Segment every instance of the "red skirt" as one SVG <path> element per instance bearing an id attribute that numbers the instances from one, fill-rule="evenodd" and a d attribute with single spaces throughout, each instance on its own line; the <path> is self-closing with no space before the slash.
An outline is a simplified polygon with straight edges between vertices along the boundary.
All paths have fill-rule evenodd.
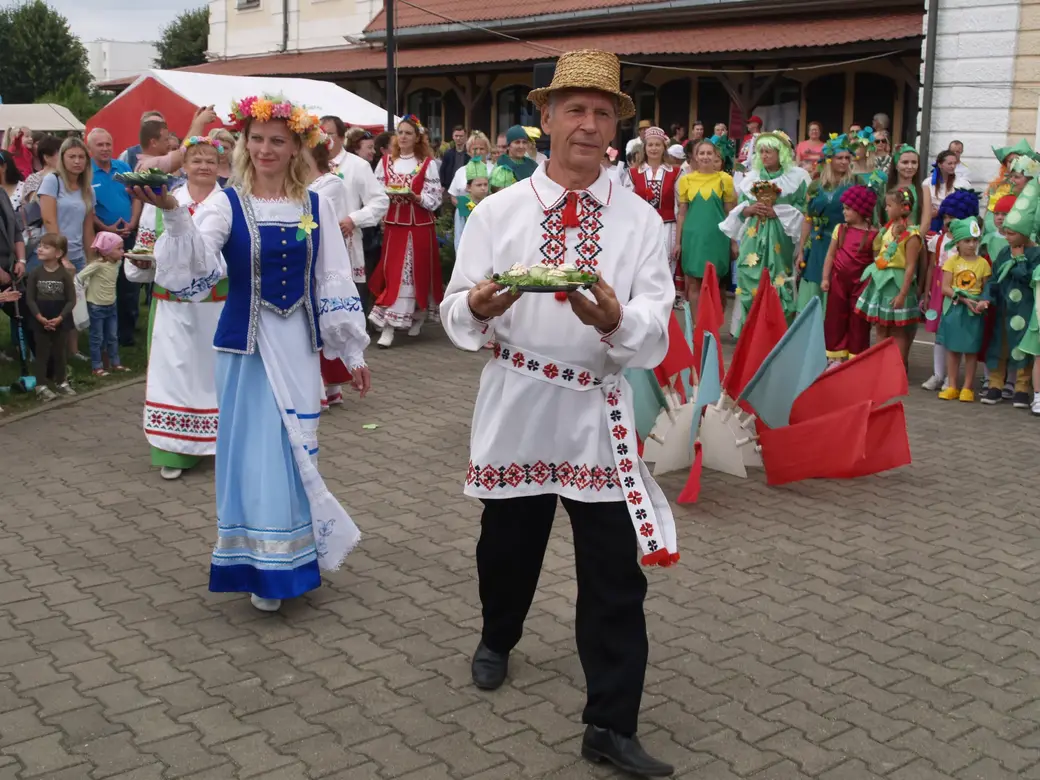
<path id="1" fill-rule="evenodd" d="M 352 380 L 352 376 L 342 360 L 338 359 L 332 360 L 326 358 L 322 351 L 320 354 L 320 366 L 322 379 L 325 385 L 332 385 L 347 384 Z"/>
<path id="2" fill-rule="evenodd" d="M 439 304 L 443 297 L 443 285 L 438 244 L 435 225 L 410 226 L 387 224 L 384 232 L 381 258 L 369 282 L 369 288 L 375 297 L 375 306 L 390 307 L 396 302 L 402 283 L 408 240 L 411 236 L 413 251 L 413 275 L 415 290 L 416 310 L 425 310 L 432 295 L 435 304 Z"/>

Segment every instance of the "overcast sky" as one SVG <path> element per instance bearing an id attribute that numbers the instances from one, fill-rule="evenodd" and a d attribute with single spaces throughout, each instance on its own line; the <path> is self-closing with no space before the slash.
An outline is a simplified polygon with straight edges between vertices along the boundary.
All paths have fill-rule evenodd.
<path id="1" fill-rule="evenodd" d="M 49 4 L 68 19 L 72 32 L 85 42 L 103 38 L 125 41 L 157 41 L 161 30 L 182 12 L 207 5 L 205 0 L 48 0 Z"/>

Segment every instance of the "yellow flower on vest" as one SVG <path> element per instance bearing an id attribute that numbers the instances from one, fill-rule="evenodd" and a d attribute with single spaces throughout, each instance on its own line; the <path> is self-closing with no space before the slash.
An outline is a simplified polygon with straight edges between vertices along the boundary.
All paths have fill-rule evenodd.
<path id="1" fill-rule="evenodd" d="M 319 226 L 311 214 L 304 214 L 297 226 L 296 240 L 302 240 L 306 237 L 309 237 L 313 229 Z"/>

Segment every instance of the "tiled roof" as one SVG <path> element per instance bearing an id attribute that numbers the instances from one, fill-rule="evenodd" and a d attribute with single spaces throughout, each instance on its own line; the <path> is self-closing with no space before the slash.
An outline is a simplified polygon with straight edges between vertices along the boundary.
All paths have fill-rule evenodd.
<path id="1" fill-rule="evenodd" d="M 454 20 L 470 22 L 510 19 L 551 14 L 562 14 L 595 9 L 650 4 L 661 0 L 528 0 L 522 3 L 480 2 L 463 3 L 456 0 L 418 0 L 417 5 L 421 5 L 423 10 L 399 2 L 394 5 L 396 27 L 401 28 L 449 23 L 444 17 Z M 366 28 L 366 32 L 386 29 L 385 16 L 382 9 Z"/>
<path id="2" fill-rule="evenodd" d="M 697 57 L 725 52 L 764 51 L 847 44 L 856 42 L 900 40 L 921 36 L 923 15 L 919 10 L 892 13 L 823 19 L 803 19 L 622 32 L 537 39 L 537 47 L 504 40 L 398 50 L 398 66 L 401 70 L 434 69 L 485 63 L 527 62 L 552 59 L 558 52 L 589 47 L 612 51 L 625 58 L 637 58 L 641 55 L 676 54 Z M 327 51 L 269 55 L 212 62 L 184 69 L 186 70 L 231 75 L 276 75 L 287 76 L 375 73 L 385 70 L 386 56 L 384 49 L 345 48 Z M 111 82 L 103 86 L 117 88 L 126 84 Z"/>

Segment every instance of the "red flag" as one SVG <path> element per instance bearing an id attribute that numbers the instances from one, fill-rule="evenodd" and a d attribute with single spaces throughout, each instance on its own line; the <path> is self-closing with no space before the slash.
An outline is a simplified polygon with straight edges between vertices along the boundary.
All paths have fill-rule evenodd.
<path id="1" fill-rule="evenodd" d="M 880 405 L 895 397 L 908 395 L 908 385 L 906 373 L 899 350 L 893 339 L 888 338 L 840 365 L 825 372 L 794 400 L 789 420 L 792 425 L 865 401 Z"/>
<path id="2" fill-rule="evenodd" d="M 777 485 L 806 479 L 831 477 L 839 473 L 853 473 L 866 454 L 868 423 L 871 411 L 871 402 L 865 401 L 795 425 L 772 429 L 762 426 L 758 428 L 762 457 L 768 484 Z"/>
<path id="3" fill-rule="evenodd" d="M 911 455 L 906 426 L 905 413 L 902 401 L 878 408 L 874 408 L 871 412 L 868 422 L 865 457 L 853 465 L 850 470 L 836 469 L 825 476 L 832 478 L 850 478 L 875 474 L 911 463 Z"/>
<path id="4" fill-rule="evenodd" d="M 686 482 L 676 501 L 680 504 L 688 504 L 697 502 L 699 495 L 701 485 L 702 465 L 703 460 L 701 443 L 698 440 L 695 444 L 695 457 Z"/>
<path id="5" fill-rule="evenodd" d="M 681 382 L 674 383 L 673 379 L 684 370 L 695 367 L 693 354 L 690 349 L 681 326 L 673 310 L 669 322 L 669 341 L 668 350 L 662 362 L 654 371 L 659 383 L 663 387 L 674 387 L 677 383 L 681 393 Z"/>
<path id="6" fill-rule="evenodd" d="M 718 353 L 719 378 L 721 382 L 724 363 L 721 342 L 720 330 L 724 321 L 724 309 L 720 297 L 718 279 L 715 268 L 712 264 L 706 264 L 701 284 L 693 336 L 693 349 L 697 375 L 703 366 L 703 347 L 704 333 L 709 332 L 714 335 Z"/>
<path id="7" fill-rule="evenodd" d="M 723 389 L 730 398 L 736 399 L 767 356 L 786 331 L 787 323 L 779 297 L 771 281 L 768 270 L 764 268 L 756 293 L 741 332 L 723 382 Z M 754 411 L 741 402 L 741 407 L 750 412 Z"/>

